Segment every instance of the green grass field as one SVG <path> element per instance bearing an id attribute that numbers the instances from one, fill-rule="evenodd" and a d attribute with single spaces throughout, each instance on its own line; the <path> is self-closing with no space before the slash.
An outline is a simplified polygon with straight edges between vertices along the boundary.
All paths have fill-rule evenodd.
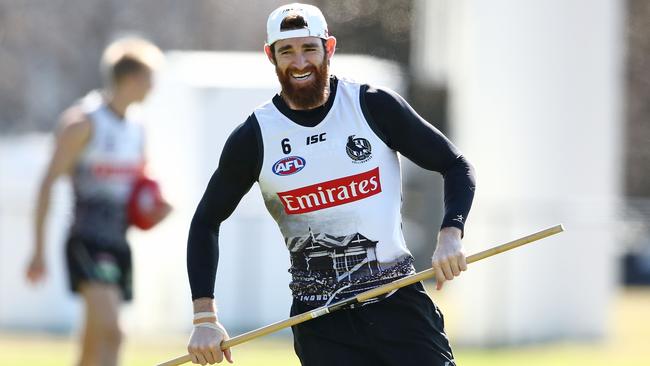
<path id="1" fill-rule="evenodd" d="M 520 347 L 491 349 L 490 350 L 457 348 L 455 352 L 458 364 L 464 366 L 521 366 L 570 366 L 582 365 L 595 366 L 650 366 L 650 290 L 631 289 L 622 292 L 616 303 L 612 332 L 606 341 L 595 343 L 567 343 Z M 27 365 L 50 366 L 63 366 L 73 365 L 76 351 L 74 340 L 68 337 L 57 337 L 49 335 L 0 333 L 0 366 L 22 366 Z M 250 342 L 233 349 L 235 363 L 240 366 L 300 366 L 293 353 L 291 340 L 287 338 L 271 337 Z M 182 354 L 185 348 L 185 339 L 161 341 L 147 341 L 140 339 L 129 339 L 126 344 L 122 364 L 126 366 L 150 366 Z"/>

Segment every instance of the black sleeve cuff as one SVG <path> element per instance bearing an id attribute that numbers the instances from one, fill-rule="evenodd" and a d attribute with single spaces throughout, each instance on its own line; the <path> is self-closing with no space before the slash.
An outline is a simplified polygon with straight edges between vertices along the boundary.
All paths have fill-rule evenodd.
<path id="1" fill-rule="evenodd" d="M 440 228 L 442 229 L 446 227 L 455 227 L 461 230 L 461 239 L 464 235 L 464 220 L 459 220 L 461 219 L 457 216 L 461 216 L 463 215 L 458 215 L 455 217 L 446 217 L 444 218 Z"/>

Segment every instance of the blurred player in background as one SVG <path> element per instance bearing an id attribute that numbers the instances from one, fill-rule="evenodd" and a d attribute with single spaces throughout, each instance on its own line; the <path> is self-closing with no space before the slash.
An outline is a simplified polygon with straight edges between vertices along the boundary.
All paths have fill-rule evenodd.
<path id="1" fill-rule="evenodd" d="M 413 110 L 403 98 L 393 91 L 339 78 L 329 73 L 329 63 L 335 52 L 336 39 L 329 35 L 327 24 L 320 10 L 314 6 L 294 3 L 276 9 L 268 18 L 265 53 L 274 67 L 283 90 L 268 102 L 259 107 L 230 136 L 223 149 L 218 168 L 212 177 L 191 223 L 188 242 L 187 264 L 194 308 L 194 329 L 187 348 L 193 362 L 202 364 L 233 360 L 230 350 L 221 351 L 219 344 L 229 336 L 219 322 L 213 297 L 218 257 L 218 233 L 220 223 L 227 218 L 254 183 L 258 182 L 267 208 L 282 232 L 291 260 L 293 302 L 291 316 L 355 296 L 360 293 L 414 273 L 413 260 L 403 238 L 401 224 L 401 174 L 397 151 L 425 169 L 441 173 L 444 177 L 445 213 L 432 261 L 438 288 L 467 269 L 461 238 L 473 199 L 475 183 L 473 168 L 452 143 Z M 426 293 L 421 282 L 352 308 L 294 326 L 294 348 L 303 366 L 360 365 L 455 366 L 452 350 L 445 333 L 442 314 Z M 254 246 L 266 243 L 248 243 L 243 237 L 240 245 Z"/>
<path id="2" fill-rule="evenodd" d="M 104 51 L 101 66 L 106 88 L 102 91 L 93 91 L 62 113 L 57 133 L 55 148 L 39 190 L 34 227 L 34 252 L 27 269 L 27 279 L 33 283 L 43 280 L 46 274 L 44 230 L 53 183 L 61 176 L 68 175 L 72 180 L 74 195 L 74 216 L 65 248 L 70 287 L 72 291 L 81 295 L 85 308 L 85 321 L 79 365 L 117 365 L 122 335 L 118 320 L 120 303 L 132 299 L 132 281 L 131 254 L 126 235 L 127 228 L 131 225 L 143 227 L 142 222 L 134 222 L 129 212 L 140 213 L 137 206 L 143 198 L 134 195 L 134 190 L 141 194 L 140 181 L 152 182 L 145 178 L 144 131 L 141 124 L 128 120 L 127 111 L 130 105 L 143 101 L 152 87 L 152 73 L 164 62 L 162 52 L 148 40 L 132 37 L 120 39 L 110 44 Z M 148 224 L 160 222 L 172 209 L 160 196 L 155 185 L 147 212 Z"/>

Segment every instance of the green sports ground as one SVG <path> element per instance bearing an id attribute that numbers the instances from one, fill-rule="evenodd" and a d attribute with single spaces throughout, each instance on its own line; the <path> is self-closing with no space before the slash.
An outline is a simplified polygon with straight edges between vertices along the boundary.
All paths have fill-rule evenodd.
<path id="1" fill-rule="evenodd" d="M 612 324 L 609 339 L 588 343 L 567 342 L 504 348 L 482 349 L 456 348 L 456 357 L 458 365 L 467 366 L 566 366 L 647 366 L 650 359 L 650 289 L 632 289 L 621 290 L 616 302 L 611 320 Z M 6 333 L 0 333 L 0 366 L 66 366 L 74 364 L 75 350 L 75 338 L 43 334 L 21 333 Z M 233 350 L 236 366 L 299 366 L 298 359 L 294 356 L 290 337 L 268 337 L 239 346 Z M 127 338 L 122 364 L 126 366 L 150 366 L 182 354 L 185 348 L 185 338 L 149 339 L 137 339 Z"/>

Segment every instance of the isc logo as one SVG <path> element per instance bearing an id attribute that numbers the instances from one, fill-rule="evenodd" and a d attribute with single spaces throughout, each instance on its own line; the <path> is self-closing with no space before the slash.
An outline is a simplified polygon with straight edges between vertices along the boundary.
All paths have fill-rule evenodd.
<path id="1" fill-rule="evenodd" d="M 273 165 L 272 170 L 276 175 L 284 176 L 293 174 L 298 172 L 303 169 L 305 165 L 305 161 L 302 157 L 294 156 L 289 156 L 291 157 L 286 157 L 279 160 Z"/>

